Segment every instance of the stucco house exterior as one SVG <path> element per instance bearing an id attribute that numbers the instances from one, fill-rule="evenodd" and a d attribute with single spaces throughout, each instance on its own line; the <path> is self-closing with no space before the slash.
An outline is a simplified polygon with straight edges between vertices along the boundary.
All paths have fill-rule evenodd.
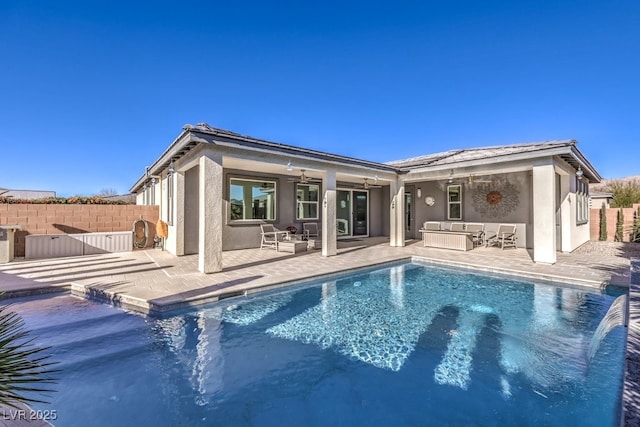
<path id="1" fill-rule="evenodd" d="M 43 198 L 56 197 L 56 191 L 40 190 L 24 190 L 8 189 L 0 187 L 0 197 L 8 197 L 18 199 L 26 199 L 30 200 Z"/>
<path id="2" fill-rule="evenodd" d="M 388 236 L 391 246 L 404 246 L 406 239 L 420 238 L 419 230 L 425 221 L 457 222 L 482 222 L 489 229 L 501 223 L 517 223 L 518 246 L 528 248 L 535 262 L 555 263 L 557 251 L 570 252 L 589 239 L 589 183 L 600 182 L 600 175 L 580 151 L 575 140 L 554 141 L 449 151 L 386 163 L 379 163 L 257 139 L 200 123 L 196 125 L 186 125 L 181 133 L 136 182 L 130 190 L 136 194 L 138 204 L 160 205 L 160 218 L 169 224 L 165 248 L 175 255 L 198 254 L 200 271 L 208 273 L 222 270 L 222 251 L 260 247 L 260 223 L 271 223 L 281 229 L 294 225 L 300 230 L 303 222 L 318 222 L 321 231 L 323 257 L 337 255 L 337 239 L 371 236 Z"/>
<path id="3" fill-rule="evenodd" d="M 604 204 L 605 208 L 610 208 L 614 197 L 614 193 L 599 191 L 592 191 L 590 194 L 590 208 L 600 208 Z"/>

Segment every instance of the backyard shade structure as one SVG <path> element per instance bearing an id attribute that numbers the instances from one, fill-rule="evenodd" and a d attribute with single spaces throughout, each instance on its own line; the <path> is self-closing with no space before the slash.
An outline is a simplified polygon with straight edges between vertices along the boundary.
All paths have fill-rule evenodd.
<path id="1" fill-rule="evenodd" d="M 488 230 L 502 223 L 518 223 L 517 245 L 532 249 L 534 262 L 555 263 L 556 251 L 571 251 L 589 239 L 588 212 L 588 183 L 601 181 L 599 174 L 579 150 L 575 140 L 553 141 L 450 151 L 387 163 L 379 163 L 257 139 L 200 123 L 185 126 L 182 132 L 131 188 L 139 204 L 160 204 L 161 219 L 168 224 L 167 250 L 177 255 L 198 253 L 200 271 L 213 272 L 222 270 L 222 251 L 261 246 L 260 224 L 271 224 L 282 229 L 294 224 L 300 230 L 305 222 L 318 222 L 323 256 L 337 255 L 337 238 L 388 236 L 390 246 L 404 246 L 406 238 L 418 238 L 423 221 L 448 222 L 452 219 L 485 224 Z M 364 187 L 362 182 L 376 182 L 375 186 Z M 307 179 L 300 181 L 301 169 Z M 159 177 L 158 181 L 150 180 L 149 176 Z"/>

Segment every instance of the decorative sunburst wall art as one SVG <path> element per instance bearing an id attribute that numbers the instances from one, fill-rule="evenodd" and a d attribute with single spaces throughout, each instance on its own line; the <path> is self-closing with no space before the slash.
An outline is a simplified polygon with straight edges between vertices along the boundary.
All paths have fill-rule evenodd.
<path id="1" fill-rule="evenodd" d="M 475 184 L 472 193 L 472 201 L 474 209 L 484 217 L 491 218 L 502 218 L 515 210 L 519 204 L 519 190 L 511 183 L 503 178 L 494 178 L 492 182 Z"/>

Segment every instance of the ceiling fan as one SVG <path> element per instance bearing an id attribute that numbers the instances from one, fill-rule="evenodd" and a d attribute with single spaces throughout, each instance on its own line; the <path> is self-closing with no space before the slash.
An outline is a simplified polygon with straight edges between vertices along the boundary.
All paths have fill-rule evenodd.
<path id="1" fill-rule="evenodd" d="M 494 181 L 492 180 L 481 177 L 476 177 L 472 174 L 468 176 L 468 182 L 469 184 L 480 183 L 491 183 Z"/>
<path id="2" fill-rule="evenodd" d="M 379 188 L 383 187 L 381 185 L 373 184 L 369 184 L 368 179 L 369 178 L 364 178 L 363 188 L 366 189 L 375 188 Z M 375 181 L 377 182 L 377 178 Z"/>
<path id="3" fill-rule="evenodd" d="M 300 169 L 301 173 L 299 177 L 297 178 L 289 178 L 288 181 L 291 182 L 301 183 L 304 184 L 312 182 L 317 182 L 321 181 L 321 180 L 317 178 L 309 177 L 305 174 L 306 169 Z"/>

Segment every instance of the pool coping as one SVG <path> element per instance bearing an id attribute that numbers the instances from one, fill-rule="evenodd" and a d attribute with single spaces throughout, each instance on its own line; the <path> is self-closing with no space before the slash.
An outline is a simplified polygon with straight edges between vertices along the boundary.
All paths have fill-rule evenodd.
<path id="1" fill-rule="evenodd" d="M 622 393 L 622 408 L 621 425 L 630 427 L 640 425 L 640 258 L 631 258 L 631 263 L 630 268 L 631 272 L 629 290 L 629 296 L 627 302 L 627 335 L 624 382 Z"/>
<path id="2" fill-rule="evenodd" d="M 463 269 L 474 272 L 489 273 L 516 278 L 534 280 L 540 280 L 550 284 L 557 284 L 573 286 L 589 289 L 601 289 L 607 285 L 608 281 L 582 279 L 550 274 L 518 270 L 459 262 L 415 255 L 401 255 L 393 258 L 376 262 L 372 261 L 364 265 L 335 271 L 328 273 L 312 274 L 288 280 L 276 281 L 269 283 L 223 290 L 217 290 L 198 295 L 185 297 L 181 293 L 162 298 L 162 301 L 144 299 L 118 292 L 114 292 L 89 285 L 85 285 L 72 282 L 65 286 L 58 286 L 59 290 L 47 290 L 52 292 L 69 290 L 73 295 L 110 304 L 114 306 L 152 316 L 162 316 L 177 310 L 204 305 L 235 297 L 244 296 L 267 291 L 299 285 L 318 280 L 326 280 L 349 273 L 357 272 L 379 267 L 383 267 L 406 262 L 417 262 L 446 267 Z M 29 295 L 27 292 L 19 296 Z"/>

